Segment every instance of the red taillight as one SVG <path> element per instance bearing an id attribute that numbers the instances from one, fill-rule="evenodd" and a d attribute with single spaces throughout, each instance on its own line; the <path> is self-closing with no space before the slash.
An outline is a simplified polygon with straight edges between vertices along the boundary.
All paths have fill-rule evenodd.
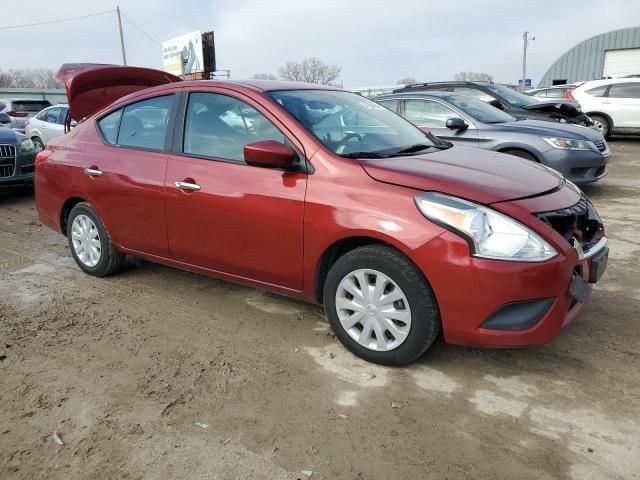
<path id="1" fill-rule="evenodd" d="M 45 161 L 46 161 L 53 152 L 52 150 L 45 149 L 38 153 L 35 158 L 35 163 L 36 165 Z"/>
<path id="2" fill-rule="evenodd" d="M 5 113 L 7 113 L 7 115 L 14 117 L 28 117 L 28 112 L 17 112 L 12 110 Z"/>
<path id="3" fill-rule="evenodd" d="M 28 119 L 26 122 L 25 120 L 25 128 L 29 126 L 30 123 Z"/>
<path id="4" fill-rule="evenodd" d="M 572 91 L 575 90 L 576 87 L 574 87 L 567 91 L 564 97 L 566 99 L 573 100 L 575 99 L 572 94 Z"/>

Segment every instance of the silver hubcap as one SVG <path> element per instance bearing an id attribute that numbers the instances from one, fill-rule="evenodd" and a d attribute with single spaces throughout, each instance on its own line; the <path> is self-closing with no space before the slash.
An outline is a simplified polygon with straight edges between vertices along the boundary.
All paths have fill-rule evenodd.
<path id="1" fill-rule="evenodd" d="M 603 133 L 604 129 L 604 125 L 599 121 L 594 121 L 594 125 L 595 129 L 601 133 Z"/>
<path id="2" fill-rule="evenodd" d="M 93 221 L 88 216 L 80 214 L 74 218 L 71 231 L 73 248 L 80 261 L 87 267 L 94 267 L 100 261 L 101 255 L 101 245 L 99 233 L 97 228 Z"/>
<path id="3" fill-rule="evenodd" d="M 377 351 L 387 351 L 395 349 L 405 341 L 410 331 L 411 325 L 411 313 L 409 303 L 406 296 L 397 284 L 383 273 L 368 269 L 362 269 L 351 272 L 343 278 L 338 287 L 335 300 L 338 317 L 343 328 L 359 344 L 369 349 Z"/>

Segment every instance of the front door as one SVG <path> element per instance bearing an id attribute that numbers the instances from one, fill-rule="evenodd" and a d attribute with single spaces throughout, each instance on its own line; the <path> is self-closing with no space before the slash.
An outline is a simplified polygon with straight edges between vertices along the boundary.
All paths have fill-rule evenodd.
<path id="1" fill-rule="evenodd" d="M 307 174 L 279 169 L 248 166 L 244 161 L 243 149 L 246 144 L 264 140 L 275 140 L 292 145 L 289 139 L 266 117 L 264 109 L 249 99 L 219 93 L 194 91 L 188 94 L 183 132 L 173 155 L 169 157 L 166 180 L 168 237 L 171 257 L 179 261 L 239 277 L 296 290 L 302 290 L 303 268 L 303 219 Z"/>
<path id="2" fill-rule="evenodd" d="M 404 99 L 404 114 L 405 118 L 413 123 L 423 130 L 428 131 L 440 138 L 444 140 L 451 141 L 459 145 L 477 146 L 478 140 L 477 129 L 471 124 L 469 128 L 461 130 L 453 130 L 446 127 L 446 121 L 451 118 L 461 118 L 459 114 L 447 106 L 435 100 L 421 99 Z"/>

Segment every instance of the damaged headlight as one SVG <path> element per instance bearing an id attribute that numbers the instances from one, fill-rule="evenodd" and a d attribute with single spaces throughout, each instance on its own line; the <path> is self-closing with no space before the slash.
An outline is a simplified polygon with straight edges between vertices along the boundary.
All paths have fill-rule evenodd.
<path id="1" fill-rule="evenodd" d="M 532 230 L 511 218 L 487 207 L 455 197 L 433 192 L 428 192 L 415 197 L 416 205 L 425 217 L 455 232 L 467 240 L 470 246 L 472 255 L 483 258 L 527 262 L 539 262 L 547 260 L 557 255 L 553 247 Z"/>
<path id="2" fill-rule="evenodd" d="M 571 150 L 592 150 L 596 149 L 595 145 L 592 141 L 570 139 L 566 138 L 556 137 L 542 137 L 542 139 L 554 148 L 560 149 Z"/>

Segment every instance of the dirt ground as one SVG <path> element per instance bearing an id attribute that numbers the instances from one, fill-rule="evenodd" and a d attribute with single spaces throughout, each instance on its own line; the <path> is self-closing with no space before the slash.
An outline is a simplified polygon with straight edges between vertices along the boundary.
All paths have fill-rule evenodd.
<path id="1" fill-rule="evenodd" d="M 383 368 L 355 359 L 332 336 L 320 307 L 138 260 L 129 260 L 124 273 L 104 280 L 82 274 L 71 258 L 65 238 L 39 225 L 31 195 L 0 195 L 0 479 L 305 479 L 311 473 L 313 479 L 640 479 L 640 237 L 640 140 L 611 141 L 613 154 L 607 179 L 585 189 L 602 214 L 612 244 L 608 270 L 581 316 L 549 346 L 517 350 L 482 350 L 438 344 L 411 368 Z M 54 442 L 55 431 L 65 445 Z"/>

